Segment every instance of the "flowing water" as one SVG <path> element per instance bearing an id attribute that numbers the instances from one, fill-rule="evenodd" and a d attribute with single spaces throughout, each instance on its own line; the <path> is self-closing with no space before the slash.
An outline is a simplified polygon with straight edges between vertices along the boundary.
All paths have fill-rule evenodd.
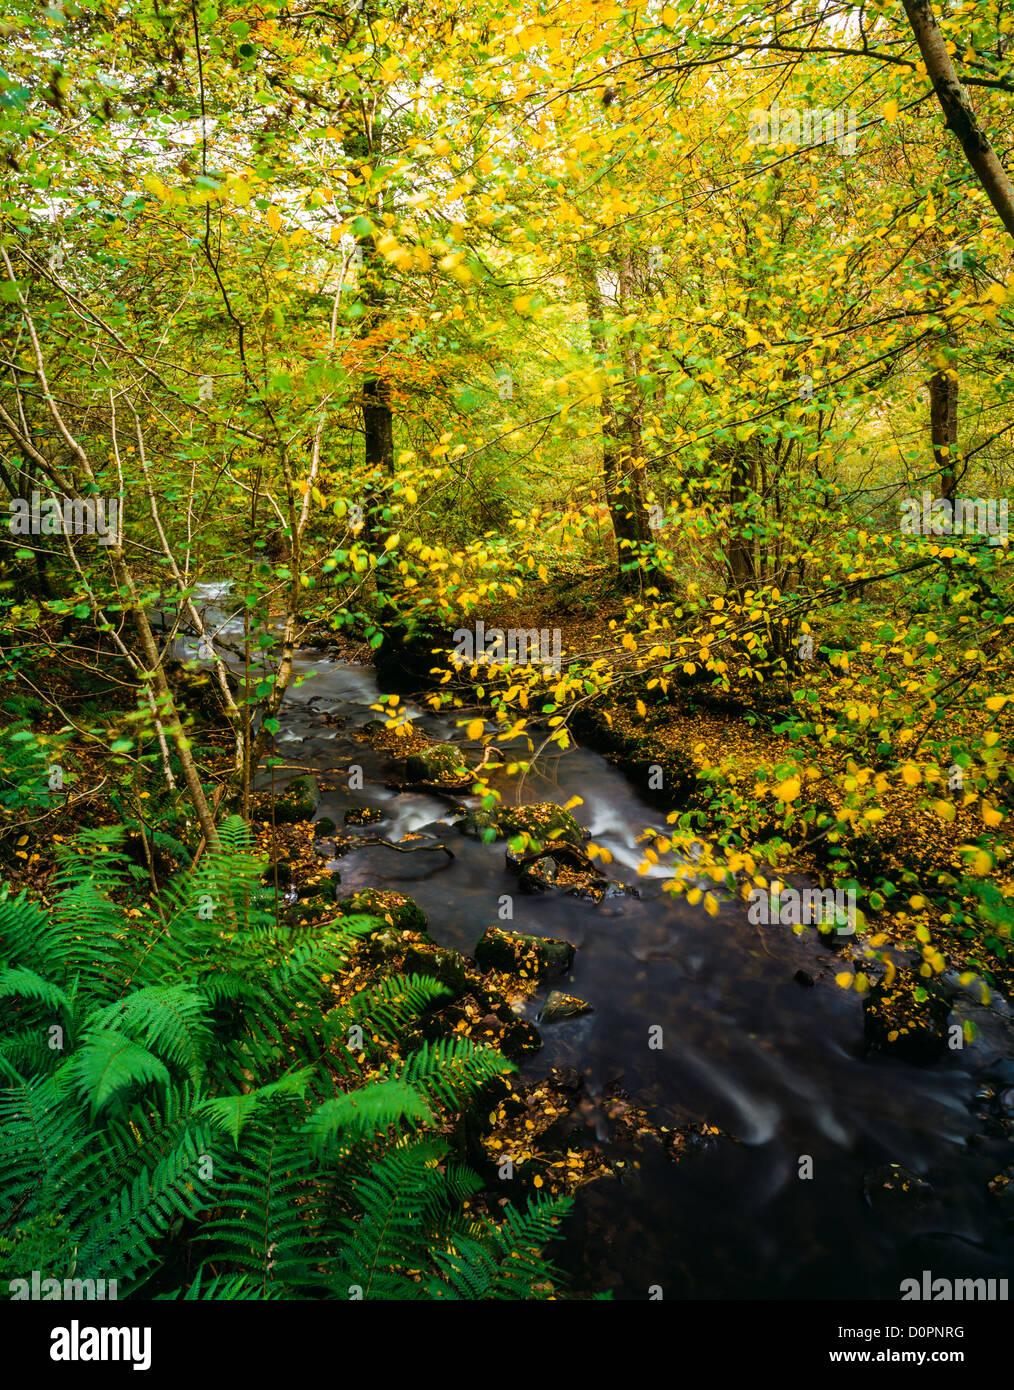
<path id="1" fill-rule="evenodd" d="M 304 651 L 296 664 L 302 682 L 286 697 L 277 745 L 284 763 L 319 772 L 353 763 L 363 767 L 363 790 L 325 790 L 319 812 L 340 823 L 351 805 L 378 808 L 385 818 L 351 837 L 423 832 L 444 841 L 455 853 L 398 853 L 380 845 L 353 850 L 336 863 L 344 888 L 378 887 L 406 893 L 421 905 L 437 942 L 469 954 L 488 925 L 566 939 L 578 947 L 571 979 L 558 983 L 593 1006 L 591 1015 L 541 1027 L 543 1049 L 521 1063 L 523 1076 L 539 1077 L 555 1066 L 578 1068 L 591 1101 L 616 1083 L 663 1125 L 705 1120 L 723 1136 L 674 1162 L 653 1139 L 630 1152 L 624 1177 L 602 1179 L 581 1190 L 557 1257 L 582 1289 L 611 1289 L 617 1298 L 646 1298 L 655 1285 L 669 1298 L 898 1298 L 900 1281 L 929 1269 L 935 1277 L 1006 1277 L 1014 1273 L 1014 1232 L 985 1193 L 988 1180 L 1014 1159 L 1002 1126 L 974 1098 L 987 1074 L 999 1091 L 1014 1085 L 1009 1009 L 997 999 L 989 1009 L 962 998 L 952 1018 L 973 1017 L 980 1030 L 978 1041 L 926 1068 L 863 1052 L 862 1000 L 834 983 L 841 960 L 810 931 L 749 924 L 744 902 L 725 902 L 716 917 L 664 892 L 665 863 L 640 878 L 637 833 L 665 821 L 604 758 L 580 746 L 542 758 L 521 789 L 523 802 L 583 798 L 573 814 L 614 857 L 609 874 L 637 887 L 641 896 L 609 898 L 598 905 L 559 893 L 524 895 L 505 863 L 503 842 L 483 846 L 453 828 L 450 803 L 435 796 L 388 790 L 400 764 L 355 735 L 356 728 L 377 715 L 378 684 L 372 669 Z M 871 1205 L 864 1194 L 864 1175 L 886 1163 L 900 1164 L 932 1183 L 933 1191 L 917 1208 L 903 1202 Z M 432 741 L 456 741 L 476 763 L 482 746 L 466 742 L 452 718 L 405 706 Z M 587 1121 L 608 1145 L 608 1122 L 593 1104 Z M 493 774 L 506 803 L 515 800 L 517 780 Z M 504 893 L 513 896 L 514 920 L 498 922 L 498 902 Z M 648 1046 L 651 1028 L 661 1027 L 662 1049 Z M 801 969 L 816 981 L 810 989 L 793 978 Z M 533 1021 L 545 990 L 526 1009 Z M 276 788 L 298 773 L 276 772 Z"/>

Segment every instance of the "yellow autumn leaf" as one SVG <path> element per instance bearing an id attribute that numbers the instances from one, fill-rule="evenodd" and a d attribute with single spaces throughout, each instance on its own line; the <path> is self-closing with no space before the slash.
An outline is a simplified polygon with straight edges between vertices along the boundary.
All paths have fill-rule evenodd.
<path id="1" fill-rule="evenodd" d="M 143 182 L 146 189 L 153 194 L 161 201 L 165 202 L 171 199 L 171 191 L 157 176 L 149 174 L 145 176 Z"/>
<path id="2" fill-rule="evenodd" d="M 467 725 L 466 732 L 466 737 L 472 741 L 480 739 L 484 731 L 484 721 L 478 718 L 473 720 Z"/>

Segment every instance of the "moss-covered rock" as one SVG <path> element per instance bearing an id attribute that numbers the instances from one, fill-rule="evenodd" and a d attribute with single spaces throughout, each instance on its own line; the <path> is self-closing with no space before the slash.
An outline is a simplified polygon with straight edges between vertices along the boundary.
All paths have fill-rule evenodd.
<path id="1" fill-rule="evenodd" d="M 406 760 L 406 779 L 410 782 L 451 783 L 460 782 L 470 776 L 470 771 L 463 759 L 461 750 L 451 743 L 441 743 L 411 754 Z"/>
<path id="2" fill-rule="evenodd" d="M 414 931 L 425 932 L 427 927 L 427 917 L 413 900 L 399 893 L 374 889 L 363 889 L 346 897 L 338 899 L 336 905 L 338 916 L 371 916 L 386 922 L 400 931 Z"/>
<path id="3" fill-rule="evenodd" d="M 284 910 L 283 921 L 287 926 L 297 929 L 309 929 L 333 922 L 337 916 L 334 904 L 316 899 L 309 900 L 299 899 Z"/>
<path id="4" fill-rule="evenodd" d="M 377 808 L 361 807 L 353 807 L 346 810 L 344 814 L 344 825 L 349 826 L 364 826 L 377 823 L 385 819 L 385 812 Z"/>
<path id="5" fill-rule="evenodd" d="M 532 844 L 542 846 L 548 843 L 561 842 L 580 847 L 584 841 L 584 831 L 571 814 L 555 803 L 546 802 L 517 807 L 501 807 L 497 812 L 497 821 L 501 834 L 512 837 L 526 834 Z"/>
<path id="6" fill-rule="evenodd" d="M 468 809 L 456 822 L 457 829 L 464 835 L 488 843 L 504 837 L 500 829 L 496 811 L 483 808 Z"/>
<path id="7" fill-rule="evenodd" d="M 527 980 L 539 979 L 568 971 L 573 963 L 575 948 L 571 943 L 557 939 L 507 932 L 496 926 L 490 926 L 477 944 L 474 953 L 476 961 L 483 970 L 493 969 L 518 975 Z"/>
<path id="8" fill-rule="evenodd" d="M 269 865 L 262 875 L 262 882 L 272 890 L 277 882 L 278 887 L 283 888 L 289 886 L 293 880 L 293 866 L 290 860 L 280 859 Z"/>
<path id="9" fill-rule="evenodd" d="M 259 797 L 252 811 L 252 820 L 263 823 L 288 824 L 312 820 L 320 803 L 321 795 L 319 784 L 316 778 L 308 774 L 295 778 L 275 800 L 272 815 L 272 805 L 270 797 Z"/>
<path id="10" fill-rule="evenodd" d="M 555 860 L 547 855 L 524 865 L 519 876 L 519 886 L 524 892 L 539 893 L 546 891 L 555 885 L 557 876 L 557 868 Z"/>
<path id="11" fill-rule="evenodd" d="M 411 944 L 405 953 L 401 968 L 404 973 L 430 976 L 446 987 L 455 999 L 461 998 L 468 989 L 465 959 L 459 952 L 422 942 Z"/>
<path id="12" fill-rule="evenodd" d="M 406 947 L 406 940 L 401 931 L 390 924 L 381 924 L 378 918 L 378 929 L 370 936 L 365 944 L 366 951 L 371 958 L 392 963 L 404 954 Z"/>
<path id="13" fill-rule="evenodd" d="M 505 1056 L 512 1060 L 516 1060 L 524 1054 L 540 1050 L 543 1040 L 534 1025 L 523 1019 L 515 1019 L 505 1024 L 495 1044 L 498 1050 Z"/>
<path id="14" fill-rule="evenodd" d="M 305 881 L 297 886 L 297 896 L 300 901 L 326 899 L 333 901 L 335 886 L 332 879 L 341 876 L 323 873 L 319 876 Z"/>
<path id="15" fill-rule="evenodd" d="M 580 847 L 586 837 L 579 823 L 566 811 L 556 803 L 546 802 L 517 807 L 511 806 L 499 806 L 470 809 L 458 820 L 457 827 L 462 834 L 488 842 L 510 838 L 525 837 L 524 853 L 530 853 L 532 849 L 557 843 Z"/>

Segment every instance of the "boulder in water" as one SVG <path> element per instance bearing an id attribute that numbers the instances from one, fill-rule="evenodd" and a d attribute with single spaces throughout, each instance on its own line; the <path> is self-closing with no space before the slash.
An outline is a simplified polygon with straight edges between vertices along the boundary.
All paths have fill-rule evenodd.
<path id="1" fill-rule="evenodd" d="M 474 956 L 481 969 L 488 970 L 494 969 L 518 975 L 529 980 L 538 979 L 568 971 L 573 963 L 575 947 L 570 943 L 559 939 L 545 938 L 504 931 L 496 926 L 490 926 L 476 945 Z"/>
<path id="2" fill-rule="evenodd" d="M 307 774 L 296 778 L 274 799 L 273 807 L 270 797 L 260 797 L 252 810 L 252 820 L 262 823 L 289 824 L 312 820 L 320 804 L 321 794 L 317 778 Z"/>
<path id="3" fill-rule="evenodd" d="M 373 916 L 401 931 L 426 932 L 427 920 L 421 909 L 413 900 L 402 894 L 374 889 L 364 889 L 336 901 L 339 916 Z"/>
<path id="4" fill-rule="evenodd" d="M 496 811 L 483 808 L 468 809 L 457 821 L 456 825 L 459 832 L 469 837 L 488 843 L 503 837 L 499 827 Z"/>
<path id="5" fill-rule="evenodd" d="M 987 1185 L 988 1194 L 999 1210 L 1006 1222 L 1014 1222 L 1014 1166 L 1008 1166 L 992 1178 Z"/>
<path id="6" fill-rule="evenodd" d="M 866 1173 L 863 1180 L 863 1190 L 866 1201 L 874 1211 L 883 1213 L 916 1211 L 924 1207 L 934 1193 L 932 1185 L 909 1170 L 897 1164 L 885 1164 Z"/>
<path id="7" fill-rule="evenodd" d="M 593 1011 L 592 1006 L 578 998 L 558 990 L 551 990 L 538 1016 L 540 1023 L 548 1023 L 589 1013 Z"/>
<path id="8" fill-rule="evenodd" d="M 459 783 L 470 777 L 471 773 L 464 760 L 460 749 L 451 743 L 440 743 L 409 755 L 406 761 L 405 776 L 409 782 L 448 783 Z"/>
<path id="9" fill-rule="evenodd" d="M 425 942 L 411 943 L 406 951 L 401 969 L 406 975 L 425 975 L 435 979 L 448 990 L 454 999 L 459 999 L 467 992 L 466 963 L 464 957 L 458 952 Z"/>
<path id="10" fill-rule="evenodd" d="M 581 827 L 571 814 L 555 803 L 546 802 L 517 807 L 500 807 L 495 813 L 497 825 L 501 835 L 513 837 L 526 836 L 529 842 L 528 848 L 541 847 L 558 843 L 564 843 L 579 847 L 583 844 L 585 836 Z"/>
<path id="11" fill-rule="evenodd" d="M 533 893 L 543 892 L 555 885 L 557 876 L 557 868 L 555 860 L 547 855 L 526 864 L 522 869 L 519 878 L 519 886 L 523 891 Z"/>

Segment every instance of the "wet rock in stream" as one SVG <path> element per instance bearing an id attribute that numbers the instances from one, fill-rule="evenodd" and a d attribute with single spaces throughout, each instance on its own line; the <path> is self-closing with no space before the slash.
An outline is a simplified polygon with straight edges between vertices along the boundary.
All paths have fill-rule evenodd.
<path id="1" fill-rule="evenodd" d="M 324 899 L 333 900 L 336 886 L 336 880 L 340 883 L 340 875 L 334 874 L 322 874 L 316 877 L 305 880 L 298 884 L 296 891 L 298 901 Z"/>
<path id="2" fill-rule="evenodd" d="M 435 979 L 449 991 L 452 999 L 458 999 L 466 993 L 468 988 L 467 965 L 465 958 L 455 951 L 424 941 L 418 941 L 411 944 L 405 952 L 400 969 L 408 975 L 424 975 Z"/>
<path id="3" fill-rule="evenodd" d="M 519 876 L 519 886 L 523 891 L 532 893 L 543 892 L 555 886 L 557 879 L 557 868 L 555 860 L 549 856 L 544 856 L 527 864 L 523 867 Z"/>
<path id="4" fill-rule="evenodd" d="M 594 1012 L 592 1006 L 578 998 L 558 990 L 551 990 L 537 1017 L 540 1023 L 550 1023 Z"/>
<path id="5" fill-rule="evenodd" d="M 691 1121 L 672 1128 L 656 1124 L 617 1081 L 608 1082 L 597 1095 L 588 1094 L 583 1077 L 573 1068 L 553 1067 L 543 1079 L 528 1081 L 515 1077 L 498 1078 L 498 1092 L 491 1101 L 488 1115 L 479 1118 L 480 1142 L 485 1159 L 499 1175 L 509 1158 L 514 1182 L 523 1190 L 539 1190 L 569 1194 L 597 1179 L 622 1177 L 628 1168 L 636 1170 L 645 1145 L 653 1146 L 674 1162 L 700 1146 L 713 1144 L 720 1133 L 716 1128 Z"/>
<path id="6" fill-rule="evenodd" d="M 413 783 L 437 783 L 446 782 L 454 784 L 470 778 L 471 773 L 463 758 L 461 749 L 451 743 L 440 743 L 408 756 L 405 765 L 406 781 Z"/>
<path id="7" fill-rule="evenodd" d="M 987 1192 L 991 1201 L 1007 1223 L 1014 1223 L 1014 1165 L 1005 1168 L 994 1176 L 987 1184 Z"/>
<path id="8" fill-rule="evenodd" d="M 899 1164 L 885 1164 L 866 1173 L 863 1180 L 863 1194 L 868 1205 L 879 1214 L 906 1214 L 924 1209 L 934 1196 L 934 1186 Z"/>
<path id="9" fill-rule="evenodd" d="M 483 970 L 497 970 L 516 975 L 525 980 L 539 980 L 551 975 L 566 973 L 573 964 L 575 948 L 571 943 L 559 939 L 538 937 L 506 931 L 491 925 L 477 943 L 474 954 L 476 961 Z"/>
<path id="10" fill-rule="evenodd" d="M 427 919 L 419 906 L 410 898 L 400 893 L 369 888 L 358 891 L 336 902 L 338 916 L 375 916 L 402 931 L 426 931 Z"/>
<path id="11" fill-rule="evenodd" d="M 256 823 L 292 824 L 312 820 L 318 808 L 321 798 L 321 790 L 317 777 L 307 774 L 296 778 L 287 785 L 283 791 L 272 800 L 268 794 L 256 797 L 251 813 L 251 819 Z"/>

